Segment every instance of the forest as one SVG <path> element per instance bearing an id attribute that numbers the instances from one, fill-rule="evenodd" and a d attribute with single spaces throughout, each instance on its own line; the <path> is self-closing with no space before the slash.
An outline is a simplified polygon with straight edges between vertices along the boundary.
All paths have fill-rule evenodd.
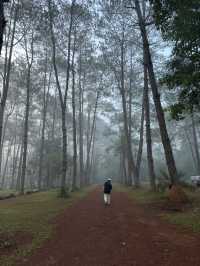
<path id="1" fill-rule="evenodd" d="M 200 0 L 0 0 L 0 265 L 5 266 L 97 266 L 200 266 L 200 240 L 200 196 L 199 192 L 200 180 Z"/>
<path id="2" fill-rule="evenodd" d="M 199 26 L 200 22 L 199 1 L 184 1 L 183 7 L 180 1 L 124 1 L 110 0 L 106 1 L 22 0 L 2 0 L 0 8 L 1 17 L 0 34 L 0 56 L 1 86 L 0 121 L 0 189 L 14 189 L 23 194 L 25 190 L 43 190 L 60 187 L 63 195 L 69 190 L 74 190 L 94 182 L 103 180 L 108 177 L 131 186 L 139 187 L 143 182 L 148 183 L 154 191 L 159 183 L 173 184 L 179 181 L 190 182 L 190 176 L 200 175 L 199 139 L 200 135 L 199 122 L 199 37 Z"/>

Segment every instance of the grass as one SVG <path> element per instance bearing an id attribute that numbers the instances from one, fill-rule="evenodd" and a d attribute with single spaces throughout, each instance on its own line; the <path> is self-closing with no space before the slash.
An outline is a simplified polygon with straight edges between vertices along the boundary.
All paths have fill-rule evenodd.
<path id="1" fill-rule="evenodd" d="M 185 211 L 181 212 L 162 212 L 161 216 L 164 220 L 165 219 L 171 223 L 181 226 L 185 228 L 189 228 L 191 230 L 196 233 L 200 231 L 200 195 L 199 191 L 194 192 L 188 189 L 184 189 L 190 200 L 191 200 L 192 204 L 190 208 L 186 208 Z M 150 191 L 146 188 L 142 188 L 136 189 L 131 188 L 122 186 L 116 186 L 116 189 L 128 193 L 129 197 L 133 199 L 137 202 L 141 204 L 161 202 L 166 200 L 166 193 L 158 192 L 154 192 Z"/>
<path id="2" fill-rule="evenodd" d="M 147 203 L 151 202 L 151 203 L 164 200 L 166 197 L 165 193 L 160 192 L 156 192 L 150 191 L 146 189 L 132 189 L 134 190 L 130 191 L 130 195 L 139 202 L 142 203 Z"/>
<path id="3" fill-rule="evenodd" d="M 199 191 L 193 192 L 189 190 L 186 190 L 186 192 L 192 203 L 192 207 L 188 209 L 187 208 L 184 212 L 180 212 L 174 213 L 164 214 L 164 218 L 171 222 L 171 223 L 185 227 L 190 229 L 194 232 L 196 233 L 200 233 L 200 195 Z"/>
<path id="4" fill-rule="evenodd" d="M 159 192 L 155 192 L 151 191 L 147 188 L 145 187 L 136 189 L 134 188 L 122 186 L 118 186 L 117 184 L 116 188 L 117 190 L 122 191 L 128 193 L 128 194 L 131 198 L 135 200 L 139 203 L 143 204 L 147 203 L 151 203 L 164 200 L 166 197 L 165 193 Z"/>
<path id="5" fill-rule="evenodd" d="M 32 242 L 25 247 L 18 249 L 16 253 L 10 256 L 2 256 L 0 259 L 0 266 L 8 266 L 15 265 L 16 260 L 20 257 L 25 257 L 42 244 L 42 242 L 51 237 L 53 230 L 53 224 L 49 222 L 66 208 L 72 204 L 77 200 L 87 195 L 90 189 L 86 189 L 79 191 L 75 192 L 67 199 L 57 197 L 58 191 L 54 190 L 46 192 L 36 193 L 30 195 L 18 197 L 0 202 L 0 233 L 4 233 L 8 234 L 16 232 L 24 232 L 32 234 Z"/>
<path id="6" fill-rule="evenodd" d="M 4 197 L 9 195 L 12 194 L 17 194 L 15 190 L 5 189 L 7 190 L 0 190 L 0 197 Z"/>
<path id="7" fill-rule="evenodd" d="M 164 219 L 166 219 L 172 223 L 178 225 L 183 226 L 183 227 L 191 229 L 192 231 L 196 233 L 200 233 L 200 213 L 196 213 L 191 211 L 186 211 L 188 212 L 180 213 L 166 214 L 164 215 Z"/>

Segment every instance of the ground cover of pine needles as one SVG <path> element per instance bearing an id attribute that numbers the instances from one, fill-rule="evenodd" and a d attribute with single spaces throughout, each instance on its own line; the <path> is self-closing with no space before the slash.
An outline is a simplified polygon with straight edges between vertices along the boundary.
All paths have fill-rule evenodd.
<path id="1" fill-rule="evenodd" d="M 8 266 L 15 265 L 16 260 L 20 257 L 25 259 L 27 255 L 31 253 L 34 249 L 39 247 L 46 239 L 50 238 L 53 231 L 54 224 L 50 222 L 63 210 L 68 207 L 76 201 L 82 198 L 87 195 L 91 188 L 71 193 L 70 198 L 62 198 L 58 197 L 58 191 L 53 190 L 46 192 L 41 192 L 0 201 L 0 236 L 4 235 L 15 235 L 16 232 L 25 233 L 31 237 L 31 241 L 27 245 L 18 247 L 12 254 L 8 254 L 0 256 L 0 266 Z"/>

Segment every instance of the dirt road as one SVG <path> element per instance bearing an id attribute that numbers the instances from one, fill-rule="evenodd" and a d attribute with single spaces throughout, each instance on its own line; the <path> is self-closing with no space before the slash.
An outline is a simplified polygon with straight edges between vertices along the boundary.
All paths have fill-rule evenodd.
<path id="1" fill-rule="evenodd" d="M 175 225 L 170 225 L 156 217 L 148 213 L 142 208 L 129 199 L 125 193 L 119 192 L 114 192 L 111 206 L 107 207 L 103 205 L 101 192 L 99 188 L 92 192 L 84 199 L 76 203 L 65 211 L 66 212 L 57 218 L 55 232 L 53 238 L 45 243 L 42 248 L 38 249 L 23 265 L 42 266 L 52 265 L 61 266 L 157 266 L 200 266 L 200 237 L 179 229 Z"/>

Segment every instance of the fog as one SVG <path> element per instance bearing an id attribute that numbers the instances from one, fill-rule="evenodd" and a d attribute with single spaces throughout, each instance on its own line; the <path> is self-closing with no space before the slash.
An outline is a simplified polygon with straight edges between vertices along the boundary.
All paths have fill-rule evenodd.
<path id="1" fill-rule="evenodd" d="M 153 186 L 161 182 L 173 183 L 175 179 L 190 183 L 190 176 L 199 174 L 200 161 L 198 145 L 200 135 L 199 124 L 199 112 L 187 113 L 180 119 L 175 119 L 171 113 L 171 107 L 175 105 L 179 99 L 180 85 L 171 91 L 161 80 L 168 70 L 168 63 L 172 56 L 173 42 L 165 42 L 160 32 L 153 22 L 153 10 L 147 1 L 139 1 L 135 8 L 128 7 L 120 1 L 62 1 L 12 0 L 4 5 L 4 12 L 7 23 L 4 30 L 3 43 L 0 60 L 1 82 L 0 137 L 1 138 L 0 157 L 0 188 L 18 190 L 23 194 L 25 190 L 58 188 L 73 190 L 94 183 L 101 183 L 108 177 L 114 181 L 137 187 L 144 183 Z"/>

